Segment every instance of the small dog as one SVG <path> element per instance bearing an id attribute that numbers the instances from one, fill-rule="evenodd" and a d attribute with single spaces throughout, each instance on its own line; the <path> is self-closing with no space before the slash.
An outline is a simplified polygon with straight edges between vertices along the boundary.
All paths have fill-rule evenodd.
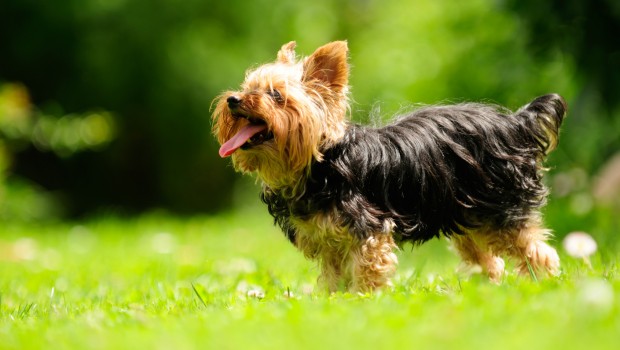
<path id="1" fill-rule="evenodd" d="M 398 263 L 394 250 L 406 242 L 419 244 L 441 235 L 449 237 L 465 265 L 479 265 L 492 281 L 500 283 L 504 270 L 502 255 L 516 259 L 520 273 L 543 272 L 555 275 L 559 274 L 559 256 L 546 242 L 552 234 L 542 226 L 540 208 L 544 205 L 547 191 L 542 182 L 544 157 L 557 145 L 559 129 L 567 108 L 564 99 L 556 94 L 541 96 L 514 113 L 497 106 L 473 103 L 426 107 L 398 117 L 390 124 L 382 127 L 362 126 L 349 122 L 348 51 L 347 42 L 337 40 L 321 47 L 308 57 L 297 60 L 294 41 L 282 46 L 275 62 L 248 71 L 240 91 L 225 92 L 215 100 L 213 131 L 221 144 L 220 157 L 231 156 L 236 171 L 256 174 L 263 184 L 261 196 L 270 213 L 292 243 L 308 258 L 320 261 L 320 282 L 332 292 L 341 288 L 364 292 L 388 285 Z"/>

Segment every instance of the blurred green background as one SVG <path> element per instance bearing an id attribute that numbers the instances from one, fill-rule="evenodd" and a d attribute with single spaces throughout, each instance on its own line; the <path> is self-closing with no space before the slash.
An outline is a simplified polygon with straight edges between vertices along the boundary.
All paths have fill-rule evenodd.
<path id="1" fill-rule="evenodd" d="M 413 1 L 379 0 L 218 1 L 210 0 L 3 0 L 0 4 L 0 219 L 9 220 L 73 218 L 100 213 L 133 214 L 159 209 L 178 214 L 214 213 L 259 200 L 251 179 L 235 175 L 228 160 L 218 159 L 216 142 L 210 133 L 210 105 L 220 91 L 238 87 L 248 67 L 273 60 L 280 45 L 291 40 L 298 41 L 298 53 L 306 55 L 328 41 L 345 39 L 349 41 L 352 70 L 353 119 L 364 122 L 379 115 L 384 119 L 408 105 L 472 100 L 494 102 L 515 109 L 539 95 L 557 91 L 568 100 L 570 111 L 562 132 L 560 147 L 550 158 L 552 196 L 562 205 L 550 209 L 559 215 L 588 216 L 593 207 L 603 206 L 611 218 L 620 212 L 620 160 L 614 157 L 620 149 L 620 5 L 617 0 L 476 0 L 468 1 L 428 0 Z"/>

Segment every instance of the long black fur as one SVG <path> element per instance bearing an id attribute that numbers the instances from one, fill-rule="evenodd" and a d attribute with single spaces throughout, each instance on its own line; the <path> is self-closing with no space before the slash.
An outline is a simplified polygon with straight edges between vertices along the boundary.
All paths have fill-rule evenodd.
<path id="1" fill-rule="evenodd" d="M 538 98 L 514 113 L 496 106 L 470 103 L 422 108 L 398 118 L 391 124 L 381 127 L 371 127 L 352 124 L 339 144 L 325 151 L 323 162 L 313 161 L 303 192 L 296 198 L 287 198 L 269 188 L 265 188 L 261 196 L 275 220 L 291 241 L 295 242 L 295 229 L 289 218 L 306 219 L 317 213 L 328 213 L 336 209 L 341 224 L 349 228 L 351 233 L 361 238 L 384 230 L 386 221 L 395 223 L 393 232 L 397 242 L 422 243 L 441 234 L 462 233 L 462 228 L 486 227 L 497 230 L 520 228 L 544 205 L 547 191 L 542 182 L 542 163 L 548 151 L 555 146 L 560 126 L 566 111 L 566 103 L 560 95 L 550 94 Z"/>

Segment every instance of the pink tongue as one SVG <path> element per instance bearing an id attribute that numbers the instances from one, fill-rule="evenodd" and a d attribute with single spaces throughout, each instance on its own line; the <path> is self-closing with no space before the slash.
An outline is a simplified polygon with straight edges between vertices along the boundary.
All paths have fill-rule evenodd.
<path id="1" fill-rule="evenodd" d="M 219 150 L 219 154 L 222 158 L 230 156 L 232 154 L 239 148 L 249 139 L 256 134 L 266 129 L 268 127 L 264 124 L 260 125 L 256 125 L 248 124 L 240 130 L 229 140 L 222 145 Z"/>

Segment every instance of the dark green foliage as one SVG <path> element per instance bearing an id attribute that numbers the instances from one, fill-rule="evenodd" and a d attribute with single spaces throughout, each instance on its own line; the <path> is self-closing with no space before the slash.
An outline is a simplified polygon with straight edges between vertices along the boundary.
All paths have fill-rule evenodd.
<path id="1" fill-rule="evenodd" d="M 565 166 L 578 164 L 589 170 L 594 170 L 620 148 L 620 42 L 617 38 L 620 34 L 620 2 L 613 0 L 602 0 L 582 1 L 578 0 L 560 1 L 509 0 L 507 8 L 519 15 L 523 23 L 523 34 L 527 39 L 528 49 L 536 58 L 536 62 L 543 62 L 559 53 L 566 59 L 572 60 L 575 68 L 576 94 L 571 104 L 571 118 L 575 119 L 564 138 L 566 145 L 563 149 L 566 153 L 560 162 Z"/>
<path id="2" fill-rule="evenodd" d="M 69 114 L 103 109 L 116 115 L 117 137 L 107 148 L 63 157 L 30 146 L 13 150 L 12 176 L 30 179 L 46 189 L 61 193 L 69 214 L 76 215 L 107 207 L 131 212 L 163 207 L 181 213 L 205 212 L 231 207 L 236 180 L 228 161 L 218 158 L 216 144 L 210 133 L 210 102 L 223 90 L 237 87 L 248 67 L 274 59 L 280 44 L 297 39 L 300 53 L 306 54 L 329 40 L 347 39 L 351 45 L 353 118 L 362 121 L 383 118 L 402 107 L 412 104 L 470 100 L 491 101 L 517 108 L 536 96 L 555 91 L 568 98 L 569 117 L 563 131 L 559 150 L 552 155 L 552 164 L 559 169 L 583 168 L 593 173 L 620 144 L 618 45 L 618 6 L 611 0 L 552 2 L 475 0 L 466 2 L 440 1 L 385 1 L 321 0 L 288 2 L 231 0 L 227 1 L 124 0 L 110 1 L 82 0 L 45 1 L 25 0 L 4 0 L 0 12 L 0 83 L 17 82 L 26 86 L 40 112 L 57 118 Z M 248 200 L 257 201 L 255 192 L 250 192 Z"/>
<path id="3" fill-rule="evenodd" d="M 532 52 L 541 58 L 548 56 L 557 50 L 572 57 L 578 69 L 578 76 L 585 88 L 596 90 L 596 94 L 600 95 L 602 104 L 609 109 L 614 109 L 620 106 L 620 41 L 618 37 L 620 33 L 620 2 L 613 0 L 594 0 L 590 1 L 572 0 L 556 0 L 546 1 L 524 0 L 510 0 L 508 8 L 517 13 L 524 22 L 524 29 Z M 611 118 L 611 114 L 603 117 Z"/>

